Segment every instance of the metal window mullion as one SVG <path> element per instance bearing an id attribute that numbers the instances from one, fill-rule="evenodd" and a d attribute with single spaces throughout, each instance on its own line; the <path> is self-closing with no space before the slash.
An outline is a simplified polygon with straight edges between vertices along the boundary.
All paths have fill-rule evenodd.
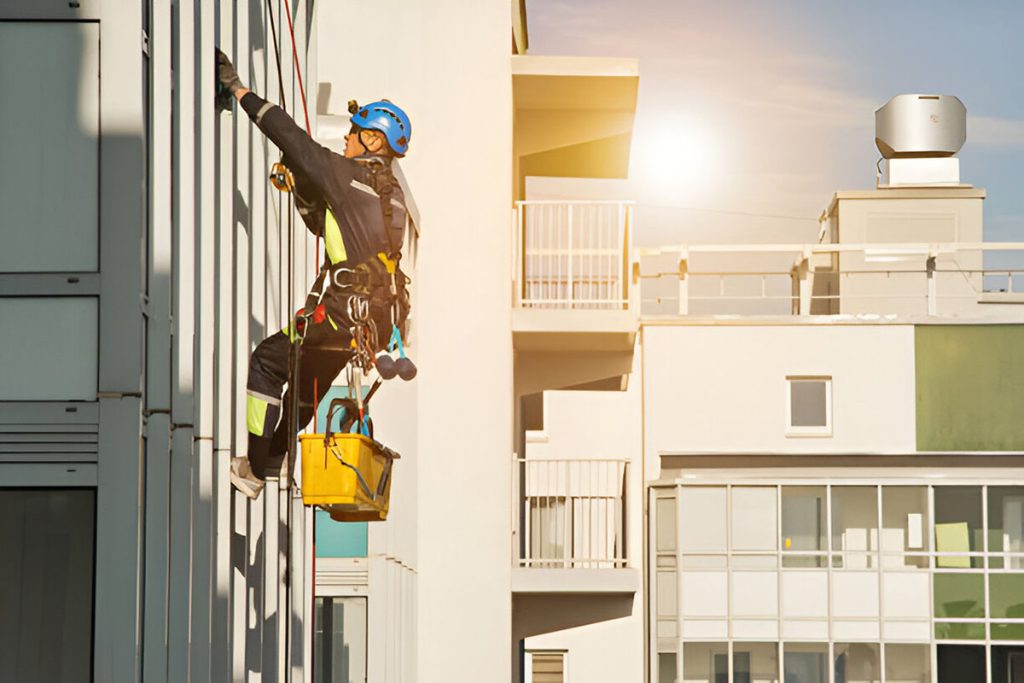
<path id="1" fill-rule="evenodd" d="M 824 522 L 826 539 L 826 553 L 825 557 L 826 563 L 827 587 L 827 631 L 829 644 L 833 641 L 834 636 L 833 629 L 834 607 L 834 590 L 832 534 L 832 486 L 829 482 L 825 484 L 825 518 Z M 829 683 L 833 683 L 830 675 Z M 845 568 L 845 554 L 843 560 Z"/>
<path id="2" fill-rule="evenodd" d="M 883 494 L 881 485 L 876 485 L 876 523 L 875 536 L 876 534 L 874 561 L 876 565 L 878 592 L 878 625 L 879 643 L 884 639 L 883 629 L 886 622 L 885 615 L 885 576 L 883 570 L 882 555 L 883 503 Z M 870 549 L 870 534 L 869 536 L 869 551 Z"/>
<path id="3" fill-rule="evenodd" d="M 928 536 L 927 547 L 929 551 L 929 644 L 930 666 L 930 678 L 932 683 L 937 683 L 938 672 L 937 667 L 937 649 L 935 631 L 935 589 L 934 582 L 937 566 L 935 535 L 935 513 L 934 486 L 928 484 L 927 489 L 928 519 Z"/>
<path id="4" fill-rule="evenodd" d="M 992 617 L 990 607 L 990 584 L 989 535 L 988 502 L 989 485 L 981 485 L 982 522 L 982 547 L 983 557 L 982 568 L 984 601 L 983 610 L 985 634 L 984 650 L 985 654 L 986 681 L 992 681 L 991 652 L 992 647 L 991 628 Z"/>
<path id="5" fill-rule="evenodd" d="M 684 636 L 684 620 L 683 615 L 684 611 L 683 590 L 683 525 L 682 486 L 677 484 L 675 488 L 676 542 L 676 614 L 678 651 L 677 664 L 677 681 L 684 681 L 684 657 L 685 653 Z"/>

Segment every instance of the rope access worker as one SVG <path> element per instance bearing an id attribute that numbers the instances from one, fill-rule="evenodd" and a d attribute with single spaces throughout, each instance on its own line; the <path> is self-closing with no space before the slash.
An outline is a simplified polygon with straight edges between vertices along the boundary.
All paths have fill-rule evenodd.
<path id="1" fill-rule="evenodd" d="M 367 301 L 375 354 L 385 348 L 390 330 L 403 331 L 409 308 L 406 276 L 397 268 L 407 215 L 403 193 L 391 170 L 392 159 L 406 155 L 411 134 L 411 122 L 403 110 L 386 100 L 356 108 L 342 155 L 315 143 L 281 108 L 266 101 L 244 87 L 228 57 L 217 50 L 218 83 L 235 98 L 254 123 L 283 153 L 282 161 L 292 175 L 290 183 L 299 213 L 310 232 L 325 239 L 325 260 L 302 311 L 287 328 L 261 341 L 250 357 L 247 386 L 248 457 L 233 457 L 230 472 L 232 484 L 251 499 L 258 498 L 267 477 L 289 476 L 282 469 L 292 435 L 289 426 L 292 401 L 299 395 L 297 430 L 307 425 L 317 404 L 352 357 L 354 325 L 351 306 L 353 298 Z M 300 379 L 281 396 L 288 380 L 290 347 L 301 338 Z"/>

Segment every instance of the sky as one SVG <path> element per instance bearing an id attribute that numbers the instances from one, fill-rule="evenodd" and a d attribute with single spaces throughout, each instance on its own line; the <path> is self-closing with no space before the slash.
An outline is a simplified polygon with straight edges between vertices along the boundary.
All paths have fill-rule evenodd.
<path id="1" fill-rule="evenodd" d="M 985 240 L 1024 241 L 1024 20 L 1024 1 L 1004 0 L 974 3 L 945 0 L 906 2 L 891 0 L 757 2 L 752 0 L 527 0 L 530 54 L 638 57 L 640 80 L 629 184 L 624 190 L 638 201 L 636 241 L 640 244 L 749 241 L 764 242 L 816 240 L 819 216 L 836 190 L 875 187 L 874 110 L 901 92 L 955 95 L 968 107 L 968 139 L 961 153 L 961 181 L 985 189 Z"/>

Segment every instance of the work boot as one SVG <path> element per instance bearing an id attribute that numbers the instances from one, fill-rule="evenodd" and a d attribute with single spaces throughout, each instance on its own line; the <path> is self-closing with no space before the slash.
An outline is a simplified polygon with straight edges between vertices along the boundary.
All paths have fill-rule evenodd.
<path id="1" fill-rule="evenodd" d="M 252 500 L 256 500 L 259 496 L 265 485 L 265 481 L 257 477 L 252 471 L 247 457 L 235 457 L 231 459 L 230 468 L 230 478 L 233 486 Z"/>

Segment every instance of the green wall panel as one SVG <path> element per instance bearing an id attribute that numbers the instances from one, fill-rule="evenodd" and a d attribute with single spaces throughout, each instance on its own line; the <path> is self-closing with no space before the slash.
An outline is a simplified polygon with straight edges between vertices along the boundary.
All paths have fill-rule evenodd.
<path id="1" fill-rule="evenodd" d="M 920 451 L 1024 451 L 1024 325 L 923 325 L 916 327 L 915 346 L 917 413 L 917 446 Z"/>

